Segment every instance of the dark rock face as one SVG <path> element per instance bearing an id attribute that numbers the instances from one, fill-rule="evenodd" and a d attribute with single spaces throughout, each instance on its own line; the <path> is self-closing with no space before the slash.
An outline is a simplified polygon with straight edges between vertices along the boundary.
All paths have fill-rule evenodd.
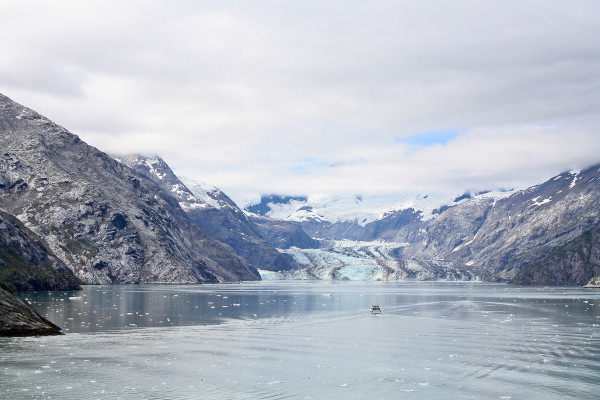
<path id="1" fill-rule="evenodd" d="M 33 308 L 13 294 L 8 287 L 0 284 L 0 336 L 26 336 L 53 335 L 62 334 L 60 328 L 50 322 L 37 313 Z"/>
<path id="2" fill-rule="evenodd" d="M 258 279 L 254 270 L 228 246 L 214 240 L 192 224 L 175 199 L 153 182 L 121 163 L 83 142 L 76 136 L 38 114 L 0 95 L 0 207 L 18 218 L 26 226 L 45 240 L 52 252 L 72 270 L 78 278 L 87 283 L 101 284 L 114 283 L 190 283 Z"/>
<path id="3" fill-rule="evenodd" d="M 13 216 L 0 212 L 0 281 L 15 291 L 40 290 L 78 290 L 81 282 L 74 276 L 73 272 L 50 251 L 40 238 L 24 226 Z"/>
<path id="4" fill-rule="evenodd" d="M 320 247 L 319 241 L 312 238 L 303 230 L 299 223 L 290 221 L 276 220 L 259 216 L 251 216 L 249 219 L 254 223 L 262 237 L 263 237 L 277 248 L 282 249 L 287 249 L 294 247 L 305 249 L 316 249 Z"/>
<path id="5" fill-rule="evenodd" d="M 420 224 L 423 229 L 418 241 L 406 240 L 412 244 L 407 251 L 408 256 L 419 259 L 444 259 L 451 261 L 462 262 L 464 253 L 461 249 L 469 244 L 469 243 L 477 233 L 486 219 L 488 213 L 494 204 L 493 199 L 484 197 L 465 202 L 460 205 L 448 208 L 437 217 L 425 223 Z"/>
<path id="6" fill-rule="evenodd" d="M 204 229 L 213 237 L 229 245 L 252 266 L 256 268 L 270 270 L 288 270 L 297 267 L 293 259 L 286 254 L 281 253 L 258 233 L 256 227 L 250 222 L 239 208 L 226 206 L 220 209 L 210 208 L 188 210 L 188 216 L 193 223 Z"/>
<path id="7" fill-rule="evenodd" d="M 160 186 L 164 191 L 168 191 L 179 203 L 191 222 L 212 237 L 226 244 L 247 261 L 251 267 L 269 270 L 287 270 L 295 268 L 296 264 L 289 255 L 280 253 L 275 247 L 261 236 L 255 224 L 247 218 L 244 212 L 227 196 L 221 191 L 215 188 L 209 189 L 199 187 L 190 189 L 183 184 L 166 163 L 158 156 L 148 157 L 137 154 L 120 157 L 120 160 Z"/>
<path id="8" fill-rule="evenodd" d="M 408 209 L 390 212 L 385 215 L 379 220 L 366 224 L 363 235 L 358 240 L 370 241 L 379 240 L 404 243 L 413 243 L 419 241 L 422 236 L 421 230 L 424 226 L 422 221 L 420 212 L 410 208 Z"/>
<path id="9" fill-rule="evenodd" d="M 265 216 L 270 210 L 269 204 L 285 204 L 293 200 L 302 201 L 306 201 L 308 197 L 302 196 L 290 196 L 268 195 L 261 196 L 261 201 L 257 204 L 252 205 L 247 208 L 248 211 L 256 215 Z"/>
<path id="10" fill-rule="evenodd" d="M 474 262 L 482 275 L 493 276 L 510 280 L 528 265 L 538 263 L 554 252 L 555 263 L 562 257 L 563 268 L 561 273 L 565 282 L 570 280 L 567 276 L 576 265 L 569 262 L 569 256 L 557 250 L 571 242 L 571 246 L 585 248 L 586 232 L 591 231 L 600 223 L 600 181 L 599 166 L 587 170 L 575 173 L 563 173 L 542 184 L 517 193 L 496 203 L 490 210 L 472 242 L 465 250 L 463 257 Z M 545 282 L 536 280 L 531 283 L 541 284 Z"/>
<path id="11" fill-rule="evenodd" d="M 552 286 L 569 285 L 577 285 L 582 286 L 588 284 L 592 278 L 600 276 L 600 224 L 570 242 L 551 251 L 539 260 L 527 266 L 512 279 L 509 283 L 526 285 L 537 284 Z"/>

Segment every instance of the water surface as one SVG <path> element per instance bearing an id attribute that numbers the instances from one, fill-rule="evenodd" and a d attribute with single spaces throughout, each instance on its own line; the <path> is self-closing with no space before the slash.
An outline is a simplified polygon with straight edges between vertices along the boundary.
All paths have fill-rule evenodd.
<path id="1" fill-rule="evenodd" d="M 125 399 L 327 399 L 331 398 L 428 399 L 450 398 L 463 399 L 530 399 L 599 398 L 600 388 L 600 291 L 578 288 L 527 288 L 484 283 L 270 282 L 236 284 L 184 286 L 88 286 L 78 292 L 39 292 L 22 294 L 42 313 L 68 333 L 59 337 L 0 339 L 0 399 L 70 399 L 74 398 Z M 382 316 L 368 316 L 371 304 L 381 305 Z"/>

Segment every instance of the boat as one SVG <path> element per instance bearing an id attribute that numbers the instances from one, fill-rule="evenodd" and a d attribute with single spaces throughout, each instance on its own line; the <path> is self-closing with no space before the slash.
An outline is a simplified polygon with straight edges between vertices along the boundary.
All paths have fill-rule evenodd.
<path id="1" fill-rule="evenodd" d="M 381 315 L 381 313 L 382 313 L 380 308 L 379 305 L 372 305 L 370 313 L 370 315 Z"/>

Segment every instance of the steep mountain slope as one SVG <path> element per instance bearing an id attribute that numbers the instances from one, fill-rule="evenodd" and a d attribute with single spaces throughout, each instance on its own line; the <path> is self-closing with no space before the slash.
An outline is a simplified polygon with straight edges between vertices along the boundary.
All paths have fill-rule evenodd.
<path id="1" fill-rule="evenodd" d="M 495 199 L 483 194 L 446 210 L 426 225 L 423 241 L 414 243 L 405 250 L 405 257 L 423 260 L 444 260 L 469 267 L 474 274 L 483 278 L 497 280 L 511 280 L 515 283 L 532 284 L 570 284 L 583 285 L 600 272 L 599 245 L 597 231 L 600 227 L 600 167 L 596 166 L 583 171 L 567 172 L 552 178 L 544 183 L 513 194 L 508 198 Z"/>
<path id="2" fill-rule="evenodd" d="M 123 164 L 83 142 L 76 136 L 38 114 L 0 95 L 0 208 L 14 215 L 39 236 L 43 237 L 52 251 L 85 283 L 148 283 L 153 282 L 186 283 L 249 279 L 258 279 L 256 272 L 234 253 L 230 247 L 212 239 L 190 222 L 176 200 L 154 183 Z"/>
<path id="3" fill-rule="evenodd" d="M 57 335 L 62 333 L 60 328 L 50 322 L 43 317 L 29 305 L 15 295 L 5 286 L 0 283 L 0 337 L 17 336 Z"/>
<path id="4" fill-rule="evenodd" d="M 40 238 L 24 226 L 16 218 L 0 211 L 0 281 L 15 291 L 38 290 L 75 290 L 80 288 L 80 281 L 74 276 L 73 272 L 50 251 Z"/>
<path id="5" fill-rule="evenodd" d="M 591 229 L 567 243 L 554 249 L 533 263 L 527 266 L 512 279 L 510 283 L 519 284 L 567 285 L 586 285 L 595 277 L 600 277 L 600 225 L 596 225 Z"/>
<path id="6" fill-rule="evenodd" d="M 473 237 L 472 242 L 456 252 L 468 263 L 472 263 L 481 274 L 488 276 L 497 276 L 503 279 L 511 279 L 526 266 L 546 259 L 549 254 L 553 254 L 553 262 L 562 265 L 562 275 L 568 275 L 575 266 L 569 259 L 568 251 L 561 254 L 559 248 L 568 244 L 572 246 L 585 246 L 591 253 L 598 254 L 597 241 L 592 241 L 589 246 L 584 245 L 588 232 L 594 232 L 600 223 L 600 166 L 596 166 L 583 171 L 576 171 L 561 174 L 540 185 L 519 192 L 505 199 L 497 201 L 487 214 L 484 222 Z M 536 279 L 534 283 L 548 283 Z"/>
<path id="7" fill-rule="evenodd" d="M 212 237 L 230 246 L 253 267 L 268 270 L 289 270 L 297 267 L 292 257 L 281 253 L 270 243 L 260 235 L 254 223 L 247 218 L 243 211 L 239 209 L 235 203 L 221 191 L 215 188 L 207 190 L 207 187 L 193 186 L 191 190 L 177 177 L 166 163 L 158 156 L 149 157 L 135 154 L 119 157 L 121 161 L 155 182 L 165 191 L 170 193 L 179 203 L 192 223 L 196 225 Z"/>
<path id="8" fill-rule="evenodd" d="M 299 223 L 291 221 L 278 220 L 255 215 L 249 213 L 247 217 L 255 226 L 260 235 L 263 237 L 278 249 L 287 249 L 294 247 L 305 249 L 315 249 L 320 247 L 319 241 L 312 238 L 303 230 Z"/>

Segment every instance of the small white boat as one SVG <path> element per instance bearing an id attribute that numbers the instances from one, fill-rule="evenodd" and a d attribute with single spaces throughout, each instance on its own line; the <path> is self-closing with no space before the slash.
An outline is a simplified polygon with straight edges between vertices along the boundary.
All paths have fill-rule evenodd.
<path id="1" fill-rule="evenodd" d="M 372 305 L 370 313 L 370 315 L 381 315 L 381 313 L 382 313 L 380 308 L 379 305 Z"/>

